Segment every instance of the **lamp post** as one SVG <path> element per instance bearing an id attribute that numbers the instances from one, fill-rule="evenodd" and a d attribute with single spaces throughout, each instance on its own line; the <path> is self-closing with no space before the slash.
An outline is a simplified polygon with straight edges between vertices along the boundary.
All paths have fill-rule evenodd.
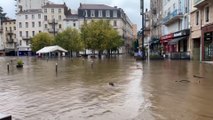
<path id="1" fill-rule="evenodd" d="M 85 33 L 85 29 L 86 25 L 85 27 L 86 23 L 86 11 L 83 12 L 84 22 L 84 27 L 83 31 L 84 29 L 83 33 L 84 37 L 83 40 L 84 38 L 85 47 L 85 51 L 84 56 L 86 57 L 87 56 L 86 51 L 86 40 Z"/>
<path id="2" fill-rule="evenodd" d="M 145 31 L 144 24 L 144 0 L 140 0 L 140 14 L 142 17 L 142 25 L 141 32 L 142 46 L 142 51 L 143 55 L 142 53 L 142 59 L 145 59 L 145 55 L 144 42 L 144 29 Z"/>

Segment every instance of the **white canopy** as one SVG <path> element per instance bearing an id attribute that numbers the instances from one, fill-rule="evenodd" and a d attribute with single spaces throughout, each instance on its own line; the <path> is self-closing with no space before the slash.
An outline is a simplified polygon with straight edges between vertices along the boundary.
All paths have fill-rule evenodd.
<path id="1" fill-rule="evenodd" d="M 48 46 L 43 48 L 36 52 L 36 54 L 42 54 L 54 52 L 56 51 L 67 52 L 67 50 L 66 50 L 61 47 L 57 45 L 55 46 Z"/>

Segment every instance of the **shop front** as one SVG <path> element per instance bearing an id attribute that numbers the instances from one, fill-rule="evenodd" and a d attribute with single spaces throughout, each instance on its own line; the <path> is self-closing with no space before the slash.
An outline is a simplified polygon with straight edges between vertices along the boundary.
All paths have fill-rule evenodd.
<path id="1" fill-rule="evenodd" d="M 202 28 L 202 60 L 207 61 L 213 61 L 213 24 L 206 26 Z"/>
<path id="2" fill-rule="evenodd" d="M 183 30 L 173 33 L 170 34 L 162 37 L 161 40 L 163 42 L 161 42 L 164 48 L 165 53 L 169 55 L 169 58 L 174 59 L 190 59 L 190 53 L 188 51 L 188 41 L 190 33 L 190 29 L 186 29 L 184 30 Z"/>
<path id="3" fill-rule="evenodd" d="M 161 37 L 160 40 L 160 42 L 162 46 L 163 50 L 162 49 L 163 54 L 164 54 L 168 57 L 171 50 L 173 49 L 168 43 L 173 39 L 174 35 L 173 33 L 166 35 Z"/>

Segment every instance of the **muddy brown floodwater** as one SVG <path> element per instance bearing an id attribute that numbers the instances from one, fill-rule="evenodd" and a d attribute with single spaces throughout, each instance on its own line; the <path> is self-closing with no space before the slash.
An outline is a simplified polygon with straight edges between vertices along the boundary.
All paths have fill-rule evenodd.
<path id="1" fill-rule="evenodd" d="M 213 65 L 189 61 L 161 61 L 137 62 L 132 58 L 125 56 L 121 56 L 116 58 L 110 59 L 95 60 L 93 68 L 91 68 L 91 60 L 73 59 L 64 58 L 56 59 L 48 59 L 50 60 L 23 57 L 24 65 L 24 69 L 17 69 L 15 66 L 17 58 L 7 57 L 0 57 L 0 113 L 12 115 L 13 120 L 213 120 Z M 7 62 L 10 62 L 10 71 L 7 72 Z M 58 64 L 58 73 L 55 72 L 55 67 L 56 61 Z M 114 87 L 108 84 L 109 82 L 114 82 Z"/>

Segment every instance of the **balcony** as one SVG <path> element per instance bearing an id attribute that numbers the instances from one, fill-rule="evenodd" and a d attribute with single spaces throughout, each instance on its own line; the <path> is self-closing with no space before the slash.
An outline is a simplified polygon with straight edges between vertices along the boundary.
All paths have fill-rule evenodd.
<path id="1" fill-rule="evenodd" d="M 176 21 L 180 20 L 183 16 L 183 13 L 176 9 L 177 10 L 175 10 L 171 13 L 170 13 L 163 19 L 163 23 L 166 25 L 169 25 L 175 22 Z"/>
<path id="2" fill-rule="evenodd" d="M 55 30 L 52 28 L 47 30 L 49 31 L 47 32 L 52 33 L 58 33 L 59 29 L 55 29 Z"/>
<path id="3" fill-rule="evenodd" d="M 194 7 L 199 8 L 205 6 L 208 2 L 207 1 L 209 0 L 194 0 Z"/>
<path id="4" fill-rule="evenodd" d="M 54 20 L 48 20 L 48 24 L 58 24 L 58 21 L 53 19 Z"/>
<path id="5" fill-rule="evenodd" d="M 27 36 L 23 36 L 22 39 L 27 41 L 31 39 L 31 37 Z"/>
<path id="6" fill-rule="evenodd" d="M 8 35 L 11 35 L 15 34 L 14 31 L 10 30 L 8 31 L 6 31 L 7 36 Z"/>
<path id="7" fill-rule="evenodd" d="M 7 40 L 7 44 L 8 43 L 11 44 L 9 43 L 14 43 L 14 39 L 8 38 L 10 39 L 5 39 Z"/>

